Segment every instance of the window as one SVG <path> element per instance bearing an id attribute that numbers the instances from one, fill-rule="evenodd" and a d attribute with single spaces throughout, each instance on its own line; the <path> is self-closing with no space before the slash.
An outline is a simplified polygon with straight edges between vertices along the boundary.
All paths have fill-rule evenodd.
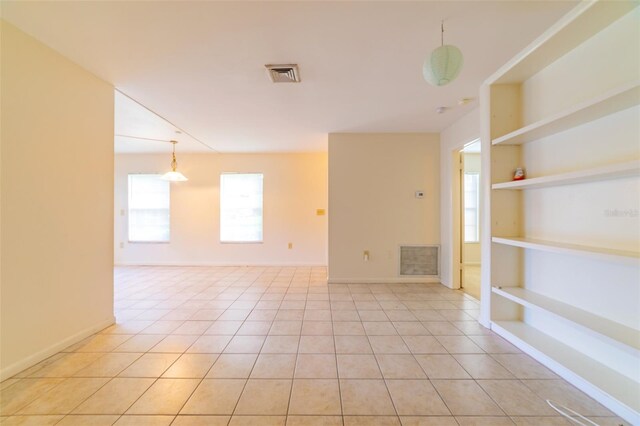
<path id="1" fill-rule="evenodd" d="M 479 242 L 479 173 L 464 173 L 464 223 L 465 227 L 464 232 L 464 242 Z"/>
<path id="2" fill-rule="evenodd" d="M 220 242 L 262 242 L 263 236 L 263 175 L 256 173 L 247 174 L 225 173 L 221 175 L 220 198 Z"/>
<path id="3" fill-rule="evenodd" d="M 170 182 L 160 179 L 161 175 L 149 174 L 129 174 L 128 179 L 128 233 L 130 242 L 169 242 L 170 234 Z"/>

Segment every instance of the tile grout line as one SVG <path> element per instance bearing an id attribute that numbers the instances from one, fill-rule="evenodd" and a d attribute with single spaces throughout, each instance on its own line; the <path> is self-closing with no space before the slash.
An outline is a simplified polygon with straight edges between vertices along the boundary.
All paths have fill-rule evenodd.
<path id="1" fill-rule="evenodd" d="M 294 363 L 293 375 L 291 379 L 291 383 L 287 405 L 285 423 L 286 424 L 289 414 L 291 406 L 291 402 L 293 395 L 293 390 L 296 376 L 298 359 L 300 354 L 300 348 L 302 337 L 302 329 L 304 326 L 304 311 L 303 313 L 303 317 L 300 331 L 300 335 L 298 337 L 298 345 L 295 356 Z M 302 311 L 306 310 L 306 306 L 308 294 L 308 286 L 306 293 L 307 297 L 305 297 L 305 309 Z"/>

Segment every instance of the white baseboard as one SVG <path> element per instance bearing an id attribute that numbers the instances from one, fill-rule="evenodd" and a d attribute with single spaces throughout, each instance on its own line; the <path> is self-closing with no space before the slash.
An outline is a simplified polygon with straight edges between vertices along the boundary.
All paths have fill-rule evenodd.
<path id="1" fill-rule="evenodd" d="M 326 263 L 294 262 L 254 262 L 250 263 L 228 262 L 222 262 L 204 261 L 200 262 L 196 261 L 128 261 L 119 261 L 114 264 L 114 266 L 182 266 L 186 267 L 195 266 L 215 266 L 238 267 L 266 266 L 275 267 L 290 267 L 294 266 L 299 267 L 327 267 Z"/>
<path id="2" fill-rule="evenodd" d="M 451 282 L 447 282 L 443 280 L 441 280 L 440 283 L 441 284 L 446 287 L 451 289 L 455 289 L 452 286 Z"/>
<path id="3" fill-rule="evenodd" d="M 44 360 L 66 348 L 92 335 L 115 323 L 115 316 L 112 317 L 93 326 L 87 328 L 61 341 L 4 368 L 0 369 L 0 381 L 7 379 L 36 364 Z"/>
<path id="4" fill-rule="evenodd" d="M 439 277 L 423 277 L 419 278 L 411 277 L 393 277 L 389 278 L 328 278 L 328 284 L 350 284 L 369 283 L 373 284 L 414 283 L 440 283 Z"/>

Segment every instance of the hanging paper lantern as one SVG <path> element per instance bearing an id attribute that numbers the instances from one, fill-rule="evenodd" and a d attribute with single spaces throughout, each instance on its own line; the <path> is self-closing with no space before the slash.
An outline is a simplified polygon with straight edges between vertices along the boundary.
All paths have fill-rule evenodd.
<path id="1" fill-rule="evenodd" d="M 442 45 L 433 51 L 429 58 L 425 59 L 423 67 L 423 75 L 425 80 L 429 83 L 435 86 L 443 86 L 454 80 L 459 74 L 463 64 L 463 56 L 461 52 L 456 46 L 450 45 Z"/>

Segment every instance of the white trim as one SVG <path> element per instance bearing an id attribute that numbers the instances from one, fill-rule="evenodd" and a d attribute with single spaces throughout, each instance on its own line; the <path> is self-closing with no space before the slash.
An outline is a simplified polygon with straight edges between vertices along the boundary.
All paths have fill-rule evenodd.
<path id="1" fill-rule="evenodd" d="M 220 240 L 219 243 L 222 244 L 264 244 L 264 241 L 262 240 L 250 241 L 242 241 Z"/>
<path id="2" fill-rule="evenodd" d="M 392 277 L 388 278 L 328 278 L 328 284 L 358 284 L 362 283 L 381 284 L 390 284 L 397 283 L 395 284 L 418 283 L 441 283 L 439 277 L 422 277 L 418 278 L 414 277 Z"/>
<path id="3" fill-rule="evenodd" d="M 168 244 L 172 243 L 168 240 L 166 241 L 152 241 L 134 240 L 129 240 L 125 243 L 130 244 Z"/>
<path id="4" fill-rule="evenodd" d="M 294 266 L 327 267 L 326 263 L 304 262 L 253 262 L 249 263 L 239 262 L 231 262 L 199 261 L 119 261 L 114 263 L 114 266 L 197 266 L 236 266 L 240 267 L 263 266 L 272 266 L 276 267 L 281 266 Z"/>
<path id="5" fill-rule="evenodd" d="M 477 107 L 440 132 L 440 215 L 441 219 L 440 236 L 441 249 L 440 254 L 442 284 L 451 289 L 460 289 L 459 269 L 460 257 L 457 250 L 461 238 L 454 238 L 456 233 L 454 230 L 457 225 L 453 220 L 455 214 L 454 209 L 458 202 L 453 200 L 454 184 L 458 183 L 459 177 L 453 177 L 459 175 L 458 164 L 453 165 L 453 156 L 467 145 L 474 143 L 480 139 L 481 131 L 480 109 Z M 460 237 L 462 237 L 462 230 L 460 230 Z"/>
<path id="6" fill-rule="evenodd" d="M 491 215 L 491 198 L 492 194 L 491 185 L 492 168 L 491 155 L 491 136 L 489 123 L 491 118 L 491 113 L 489 104 L 491 92 L 489 86 L 485 84 L 481 86 L 479 91 L 480 101 L 480 106 L 479 115 L 480 119 L 481 151 L 481 168 L 480 189 L 481 193 L 480 202 L 480 229 L 483 231 L 480 237 L 481 247 L 481 265 L 485 265 L 481 269 L 480 304 L 480 316 L 477 321 L 485 327 L 489 328 L 491 324 L 490 320 L 491 310 L 491 243 L 492 228 Z"/>
<path id="7" fill-rule="evenodd" d="M 0 381 L 7 379 L 36 364 L 48 358 L 66 348 L 104 329 L 115 323 L 115 317 L 111 316 L 110 318 L 95 325 L 87 328 L 52 345 L 23 359 L 8 366 L 0 370 Z"/>

